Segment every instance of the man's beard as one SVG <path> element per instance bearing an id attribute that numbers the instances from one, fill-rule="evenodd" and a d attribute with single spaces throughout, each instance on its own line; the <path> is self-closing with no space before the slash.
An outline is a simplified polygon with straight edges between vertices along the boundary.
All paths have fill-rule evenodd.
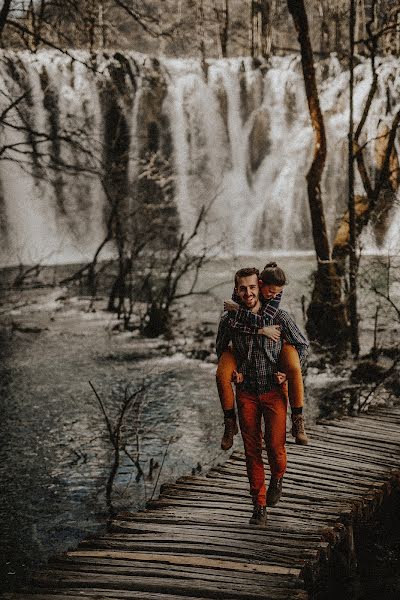
<path id="1" fill-rule="evenodd" d="M 244 301 L 244 305 L 245 304 L 247 308 L 251 309 L 255 307 L 258 301 L 258 298 L 255 297 L 250 300 L 249 298 L 249 301 Z"/>

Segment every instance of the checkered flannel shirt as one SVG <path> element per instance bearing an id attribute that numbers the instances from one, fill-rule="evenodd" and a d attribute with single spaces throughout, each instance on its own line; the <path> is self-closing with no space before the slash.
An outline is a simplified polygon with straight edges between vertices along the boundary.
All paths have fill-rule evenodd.
<path id="1" fill-rule="evenodd" d="M 265 302 L 263 302 L 260 314 L 255 314 L 245 308 L 241 307 L 236 311 L 231 311 L 229 314 L 229 325 L 234 328 L 244 333 L 248 333 L 250 334 L 257 333 L 258 329 L 272 324 L 272 319 L 274 318 L 279 307 L 283 292 L 281 292 L 273 298 Z M 234 288 L 232 299 L 240 305 L 241 301 Z"/>
<path id="2" fill-rule="evenodd" d="M 282 348 L 282 339 L 293 345 L 298 352 L 301 366 L 304 366 L 309 346 L 309 342 L 286 311 L 278 309 L 271 323 L 281 326 L 281 338 L 277 343 L 261 335 L 244 333 L 237 329 L 230 326 L 229 321 L 229 313 L 225 313 L 220 320 L 216 343 L 216 350 L 218 358 L 231 342 L 238 365 L 238 371 L 244 374 L 244 382 L 237 388 L 259 394 L 265 393 L 277 387 L 274 376 L 278 369 L 279 354 Z"/>

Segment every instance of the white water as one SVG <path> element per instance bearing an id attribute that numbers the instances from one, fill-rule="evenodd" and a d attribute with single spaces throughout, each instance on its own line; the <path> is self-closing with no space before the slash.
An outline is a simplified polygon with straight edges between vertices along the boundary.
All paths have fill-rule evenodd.
<path id="1" fill-rule="evenodd" d="M 210 204 L 204 236 L 208 245 L 219 243 L 219 252 L 251 253 L 260 250 L 272 250 L 277 253 L 312 251 L 305 176 L 312 157 L 312 134 L 298 57 L 274 58 L 265 69 L 254 69 L 249 58 L 210 62 L 207 77 L 195 60 L 164 60 L 158 69 L 167 87 L 157 119 L 161 134 L 169 133 L 172 143 L 171 161 L 174 178 L 174 200 L 178 208 L 181 228 L 188 234 L 193 227 L 201 206 Z M 104 91 L 115 61 L 102 59 L 98 74 L 93 73 L 81 62 L 88 57 L 77 52 L 77 61 L 52 52 L 42 52 L 35 55 L 23 52 L 16 54 L 3 54 L 0 63 L 1 87 L 13 100 L 28 90 L 31 100 L 29 105 L 21 103 L 22 118 L 15 109 L 6 117 L 13 126 L 21 127 L 23 117 L 35 131 L 78 137 L 82 148 L 91 147 L 90 165 L 84 151 L 71 150 L 69 143 L 60 143 L 58 159 L 76 166 L 76 172 L 70 175 L 47 168 L 40 178 L 29 157 L 16 151 L 26 149 L 27 133 L 9 126 L 2 128 L 2 144 L 21 144 L 3 153 L 0 162 L 0 184 L 1 264 L 74 262 L 88 259 L 104 237 L 107 203 L 101 185 L 105 133 L 104 122 Z M 328 156 L 323 183 L 326 216 L 331 234 L 344 209 L 346 200 L 348 106 L 348 74 L 343 71 L 336 58 L 332 57 L 320 85 L 321 105 L 324 113 L 328 142 Z M 145 57 L 132 53 L 125 55 L 135 76 L 136 92 L 126 79 L 126 92 L 115 99 L 128 125 L 130 138 L 127 180 L 133 191 L 138 172 L 139 147 L 144 147 L 137 128 L 146 118 L 146 89 L 151 85 L 149 61 Z M 393 58 L 386 58 L 379 67 L 379 87 L 364 129 L 364 141 L 375 137 L 379 125 L 390 124 L 394 114 L 400 107 L 400 64 Z M 356 66 L 355 117 L 359 119 L 371 79 L 369 64 Z M 389 217 L 384 247 L 397 245 L 400 235 L 400 211 L 394 207 Z M 371 229 L 364 237 L 364 249 L 371 251 L 379 250 Z M 50 141 L 44 141 L 35 149 L 54 156 L 54 148 Z M 0 111 L 10 101 L 3 95 L 0 99 Z M 79 168 L 89 167 L 95 174 L 79 173 Z M 13 65 L 12 73 L 3 61 L 7 58 Z M 362 192 L 361 182 L 357 180 L 357 192 Z M 49 89 L 54 102 L 49 106 Z"/>

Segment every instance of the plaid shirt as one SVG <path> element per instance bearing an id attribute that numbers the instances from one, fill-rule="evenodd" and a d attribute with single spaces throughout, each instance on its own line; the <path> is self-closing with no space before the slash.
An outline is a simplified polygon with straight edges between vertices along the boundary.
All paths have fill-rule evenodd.
<path id="1" fill-rule="evenodd" d="M 244 333 L 252 334 L 257 333 L 259 329 L 267 325 L 271 325 L 274 318 L 279 307 L 283 292 L 281 292 L 273 298 L 265 302 L 263 302 L 260 314 L 255 314 L 245 308 L 240 307 L 237 311 L 233 311 L 229 313 L 229 325 L 234 328 Z M 232 299 L 240 305 L 241 301 L 234 288 Z"/>
<path id="2" fill-rule="evenodd" d="M 279 309 L 272 320 L 272 324 L 280 325 L 282 336 L 278 342 L 274 342 L 264 336 L 253 334 L 243 333 L 229 324 L 229 314 L 225 312 L 220 321 L 216 343 L 216 349 L 218 357 L 226 350 L 230 342 L 232 342 L 233 351 L 238 364 L 238 370 L 244 374 L 244 382 L 237 388 L 260 394 L 270 391 L 277 386 L 274 375 L 278 370 L 279 355 L 282 348 L 282 338 L 292 345 L 297 349 L 302 367 L 305 362 L 309 345 L 308 341 L 287 312 Z"/>

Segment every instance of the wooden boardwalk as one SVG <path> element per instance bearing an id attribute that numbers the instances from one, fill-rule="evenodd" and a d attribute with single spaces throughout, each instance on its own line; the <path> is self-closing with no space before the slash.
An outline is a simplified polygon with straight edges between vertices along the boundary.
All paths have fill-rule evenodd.
<path id="1" fill-rule="evenodd" d="M 288 442 L 288 470 L 284 480 L 284 490 L 280 504 L 269 510 L 267 528 L 259 528 L 248 524 L 251 508 L 243 454 L 236 451 L 223 466 L 212 469 L 206 476 L 183 477 L 174 484 L 163 486 L 161 496 L 142 513 L 119 515 L 110 531 L 101 536 L 83 541 L 76 550 L 50 562 L 47 568 L 36 575 L 31 588 L 27 592 L 5 596 L 16 600 L 75 600 L 83 598 L 101 600 L 121 599 L 172 600 L 208 598 L 221 599 L 257 599 L 270 600 L 311 598 L 330 559 L 340 549 L 351 550 L 353 524 L 371 515 L 400 480 L 400 407 L 377 410 L 370 414 L 314 426 L 309 431 L 311 439 L 309 447 L 301 447 Z"/>

